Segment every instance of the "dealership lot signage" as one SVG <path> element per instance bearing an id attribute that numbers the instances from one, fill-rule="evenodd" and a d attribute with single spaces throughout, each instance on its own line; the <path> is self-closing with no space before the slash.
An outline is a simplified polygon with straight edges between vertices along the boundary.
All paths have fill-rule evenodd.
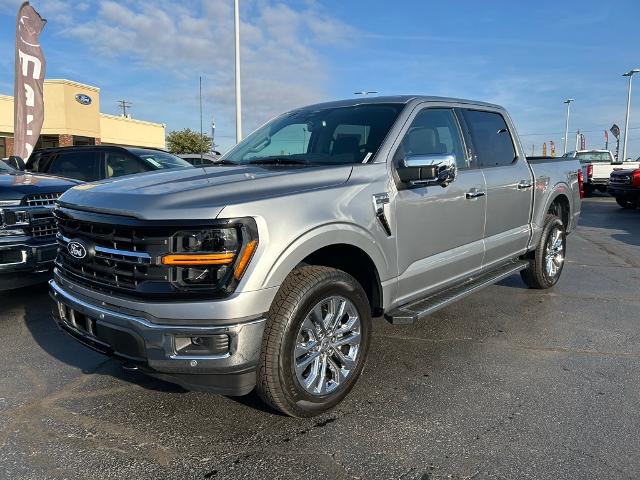
<path id="1" fill-rule="evenodd" d="M 18 12 L 16 25 L 15 56 L 14 124 L 14 154 L 25 159 L 29 157 L 39 137 L 44 118 L 43 85 L 45 74 L 46 64 L 43 52 L 39 43 L 39 36 L 46 22 L 28 3 L 24 2 Z"/>

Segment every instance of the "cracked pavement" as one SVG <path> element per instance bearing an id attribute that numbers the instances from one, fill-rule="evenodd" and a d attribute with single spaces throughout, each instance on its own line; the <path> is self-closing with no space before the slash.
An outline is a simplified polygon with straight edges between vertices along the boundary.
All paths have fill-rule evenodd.
<path id="1" fill-rule="evenodd" d="M 600 196 L 584 200 L 580 228 L 568 239 L 568 261 L 559 284 L 549 292 L 528 290 L 516 275 L 410 326 L 391 326 L 381 319 L 374 320 L 374 335 L 365 372 L 349 397 L 335 410 L 317 418 L 302 420 L 284 417 L 266 409 L 254 395 L 236 399 L 194 392 L 121 369 L 118 363 L 86 349 L 57 330 L 50 318 L 46 288 L 0 294 L 0 363 L 0 479 L 165 479 L 296 478 L 319 479 L 564 479 L 591 478 L 632 479 L 640 477 L 640 233 L 640 211 L 622 211 L 611 198 Z"/>

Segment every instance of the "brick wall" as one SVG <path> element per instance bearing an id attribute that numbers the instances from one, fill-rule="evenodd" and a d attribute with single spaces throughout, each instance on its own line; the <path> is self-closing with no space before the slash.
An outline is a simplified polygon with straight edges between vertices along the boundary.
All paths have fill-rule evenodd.
<path id="1" fill-rule="evenodd" d="M 14 151 L 14 138 L 12 137 L 7 137 L 5 141 L 6 141 L 6 152 L 7 156 L 9 156 L 13 155 Z"/>
<path id="2" fill-rule="evenodd" d="M 73 135 L 61 134 L 59 136 L 59 146 L 62 147 L 66 147 L 73 146 Z"/>

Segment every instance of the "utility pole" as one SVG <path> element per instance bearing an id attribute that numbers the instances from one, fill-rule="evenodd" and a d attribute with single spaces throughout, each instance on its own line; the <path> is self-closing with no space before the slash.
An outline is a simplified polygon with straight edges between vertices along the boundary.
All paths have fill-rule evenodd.
<path id="1" fill-rule="evenodd" d="M 121 107 L 122 111 L 122 115 L 123 117 L 127 117 L 127 108 L 130 108 L 132 104 L 129 102 L 125 100 L 119 100 L 118 103 L 120 109 Z"/>
<path id="2" fill-rule="evenodd" d="M 202 165 L 203 161 L 203 148 L 202 144 L 203 138 L 203 123 L 202 100 L 202 76 L 200 76 L 199 79 L 199 97 L 200 119 L 200 160 L 201 160 L 200 164 Z"/>
<path id="3" fill-rule="evenodd" d="M 235 37 L 235 79 L 236 113 L 236 142 L 239 143 L 242 139 L 242 132 L 241 95 L 240 66 L 240 29 L 239 6 L 239 0 L 234 0 L 234 15 Z"/>
<path id="4" fill-rule="evenodd" d="M 627 155 L 627 142 L 628 138 L 629 122 L 631 103 L 632 79 L 634 74 L 640 73 L 640 68 L 635 68 L 622 75 L 628 77 L 629 77 L 628 86 L 627 107 L 626 111 L 625 124 L 623 145 L 623 149 L 622 162 L 626 161 Z"/>
<path id="5" fill-rule="evenodd" d="M 570 109 L 570 103 L 576 100 L 570 98 L 566 99 L 563 103 L 567 104 L 566 124 L 565 129 L 564 148 L 564 152 L 562 153 L 566 154 L 567 152 L 568 136 L 569 127 Z"/>

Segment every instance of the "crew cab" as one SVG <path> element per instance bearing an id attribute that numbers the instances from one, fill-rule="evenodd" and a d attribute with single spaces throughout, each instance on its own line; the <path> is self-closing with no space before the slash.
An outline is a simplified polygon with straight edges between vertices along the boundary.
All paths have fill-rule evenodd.
<path id="1" fill-rule="evenodd" d="M 27 174 L 16 170 L 0 160 L 0 291 L 17 288 L 36 283 L 43 283 L 51 278 L 53 262 L 57 252 L 56 229 L 52 208 L 57 198 L 65 191 L 78 183 L 56 177 Z"/>
<path id="2" fill-rule="evenodd" d="M 609 150 L 582 150 L 580 151 L 568 152 L 567 156 L 576 158 L 580 163 L 583 171 L 584 181 L 584 191 L 587 196 L 595 191 L 606 192 L 611 173 L 616 170 L 634 168 L 640 168 L 640 163 L 630 161 L 616 162 L 615 158 Z"/>
<path id="3" fill-rule="evenodd" d="M 633 170 L 619 170 L 611 173 L 608 191 L 615 198 L 617 203 L 623 208 L 628 209 L 634 209 L 640 206 L 640 168 Z"/>
<path id="4" fill-rule="evenodd" d="M 211 167 L 175 170 L 74 187 L 62 196 L 55 212 L 59 228 L 59 253 L 50 292 L 54 302 L 53 315 L 59 326 L 86 346 L 117 358 L 128 366 L 187 387 L 230 395 L 244 395 L 255 389 L 269 405 L 291 416 L 313 416 L 333 407 L 347 395 L 362 371 L 370 344 L 373 317 L 383 316 L 393 324 L 408 324 L 518 271 L 527 286 L 540 289 L 554 287 L 563 270 L 567 235 L 575 228 L 580 212 L 580 165 L 576 159 L 527 159 L 508 113 L 501 107 L 483 102 L 424 96 L 394 96 L 332 102 L 295 109 L 273 119 L 237 145 Z"/>
<path id="5" fill-rule="evenodd" d="M 146 172 L 178 168 L 194 168 L 190 163 L 174 155 L 162 150 L 147 148 L 126 147 L 110 145 L 60 147 L 37 150 L 33 152 L 26 164 L 26 171 L 51 174 L 87 182 Z"/>

